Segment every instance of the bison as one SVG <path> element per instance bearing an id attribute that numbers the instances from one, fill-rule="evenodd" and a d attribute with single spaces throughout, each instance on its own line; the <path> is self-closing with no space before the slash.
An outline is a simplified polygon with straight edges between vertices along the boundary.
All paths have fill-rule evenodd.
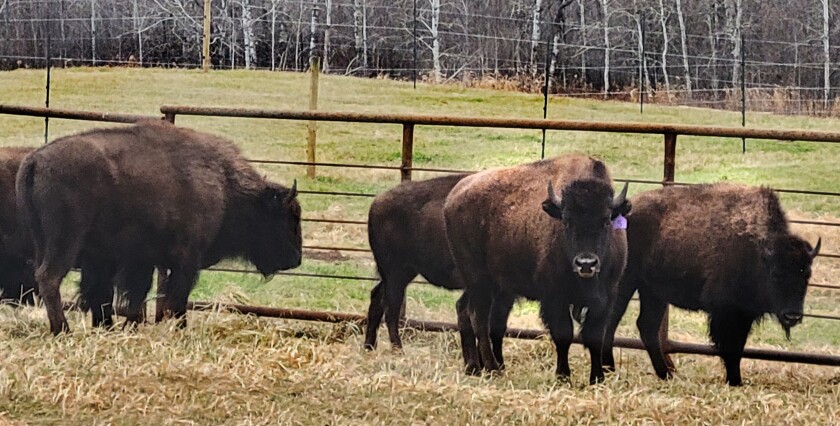
<path id="1" fill-rule="evenodd" d="M 452 255 L 464 281 L 466 290 L 458 306 L 458 320 L 466 369 L 469 374 L 498 371 L 502 366 L 494 355 L 501 343 L 490 338 L 492 331 L 488 324 L 493 304 L 501 292 L 540 301 L 542 317 L 557 348 L 557 376 L 566 380 L 569 376 L 568 351 L 574 337 L 570 306 L 586 307 L 588 312 L 582 330 L 583 342 L 590 351 L 592 362 L 590 382 L 602 380 L 601 347 L 608 307 L 626 262 L 626 235 L 620 224 L 630 207 L 625 199 L 627 187 L 615 198 L 609 173 L 604 163 L 591 157 L 570 155 L 512 167 L 485 171 L 463 179 L 449 194 L 444 205 L 446 232 Z M 547 184 L 548 197 L 544 196 Z"/>
<path id="2" fill-rule="evenodd" d="M 753 324 L 768 314 L 775 316 L 789 336 L 789 330 L 803 319 L 803 305 L 813 260 L 820 248 L 820 239 L 813 248 L 805 241 L 791 233 L 777 196 L 771 189 L 721 183 L 682 187 L 670 187 L 637 195 L 633 199 L 633 213 L 628 220 L 628 265 L 619 286 L 619 290 L 605 339 L 605 364 L 610 368 L 614 367 L 612 348 L 615 331 L 633 293 L 638 290 L 641 305 L 637 325 L 657 375 L 665 380 L 675 371 L 674 364 L 663 349 L 658 332 L 669 304 L 685 309 L 708 312 L 709 333 L 725 365 L 727 383 L 733 386 L 741 385 L 740 362 L 745 344 Z"/>
<path id="3" fill-rule="evenodd" d="M 0 302 L 18 304 L 34 304 L 34 298 L 37 288 L 34 279 L 34 271 L 32 265 L 32 248 L 31 241 L 21 231 L 18 220 L 15 197 L 15 178 L 23 158 L 34 150 L 34 148 L 14 147 L 0 148 Z"/>
<path id="4" fill-rule="evenodd" d="M 456 174 L 422 181 L 405 182 L 394 188 L 378 195 L 374 200 L 369 211 L 368 226 L 369 243 L 375 259 L 380 280 L 371 293 L 371 299 L 368 312 L 365 348 L 372 351 L 376 346 L 378 329 L 384 314 L 392 348 L 402 348 L 399 332 L 400 311 L 405 299 L 406 286 L 418 275 L 422 275 L 430 284 L 451 290 L 464 288 L 460 275 L 456 271 L 446 238 L 443 211 L 444 202 L 451 189 L 468 174 Z M 493 330 L 500 341 L 506 329 L 506 320 L 514 299 L 502 299 L 494 306 L 500 313 L 494 316 L 497 326 Z M 500 351 L 496 357 L 502 359 Z"/>
<path id="5" fill-rule="evenodd" d="M 289 188 L 265 180 L 246 161 L 232 142 L 219 137 L 173 126 L 165 122 L 145 122 L 128 127 L 95 130 L 59 139 L 33 152 L 24 159 L 17 176 L 17 204 L 23 227 L 34 242 L 35 277 L 54 335 L 70 329 L 63 313 L 59 290 L 60 282 L 77 259 L 82 267 L 83 295 L 91 306 L 107 306 L 113 297 L 112 279 L 118 269 L 125 271 L 126 284 L 134 295 L 128 295 L 129 303 L 140 300 L 150 290 L 153 267 L 169 271 L 165 293 L 167 314 L 183 320 L 188 297 L 201 268 L 227 258 L 242 258 L 251 262 L 264 275 L 299 266 L 301 258 L 300 206 L 296 199 L 296 187 Z M 140 309 L 136 302 L 129 310 Z"/>

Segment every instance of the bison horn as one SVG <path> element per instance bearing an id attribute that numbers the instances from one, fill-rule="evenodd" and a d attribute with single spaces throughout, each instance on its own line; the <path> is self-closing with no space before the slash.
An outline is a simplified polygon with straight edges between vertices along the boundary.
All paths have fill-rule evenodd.
<path id="1" fill-rule="evenodd" d="M 557 195 L 553 187 L 551 180 L 549 180 L 547 189 L 548 193 L 548 197 L 551 202 L 555 205 L 559 207 L 560 207 L 561 203 L 561 197 Z"/>
<path id="2" fill-rule="evenodd" d="M 612 206 L 614 209 L 619 207 L 625 202 L 629 184 L 629 182 L 625 182 L 624 186 L 622 190 L 618 196 L 613 200 L 613 206 Z"/>
<path id="3" fill-rule="evenodd" d="M 297 193 L 297 181 L 296 179 L 293 181 L 293 185 L 289 191 L 287 197 L 286 196 L 287 201 L 291 201 L 292 200 L 296 197 Z"/>
<path id="4" fill-rule="evenodd" d="M 820 250 L 821 244 L 821 237 L 819 237 L 817 242 L 813 249 L 808 252 L 808 254 L 812 259 L 816 257 L 818 254 Z"/>

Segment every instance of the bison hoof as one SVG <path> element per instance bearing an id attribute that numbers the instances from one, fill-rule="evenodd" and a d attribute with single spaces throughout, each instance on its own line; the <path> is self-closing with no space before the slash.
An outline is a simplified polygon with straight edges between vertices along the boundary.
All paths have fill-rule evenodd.
<path id="1" fill-rule="evenodd" d="M 368 352 L 371 352 L 375 350 L 376 348 L 376 344 L 373 343 L 365 342 L 363 346 L 364 350 Z"/>
<path id="2" fill-rule="evenodd" d="M 465 371 L 467 375 L 474 376 L 480 376 L 482 373 L 482 367 L 477 363 L 468 363 L 466 366 Z"/>

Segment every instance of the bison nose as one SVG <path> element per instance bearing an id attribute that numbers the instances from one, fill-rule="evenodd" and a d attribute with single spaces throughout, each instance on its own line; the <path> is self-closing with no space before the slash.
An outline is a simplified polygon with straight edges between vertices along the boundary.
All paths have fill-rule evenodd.
<path id="1" fill-rule="evenodd" d="M 599 270 L 599 259 L 596 255 L 587 253 L 586 254 L 579 255 L 574 258 L 574 270 L 581 278 L 592 278 Z"/>
<path id="2" fill-rule="evenodd" d="M 793 325 L 797 324 L 802 321 L 803 315 L 801 312 L 795 311 L 789 311 L 782 314 L 784 322 L 789 325 Z"/>

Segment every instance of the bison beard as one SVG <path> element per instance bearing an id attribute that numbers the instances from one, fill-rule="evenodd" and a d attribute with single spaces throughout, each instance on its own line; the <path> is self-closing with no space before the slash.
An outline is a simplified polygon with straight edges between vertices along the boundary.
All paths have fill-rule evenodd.
<path id="1" fill-rule="evenodd" d="M 62 307 L 59 288 L 62 279 L 78 260 L 82 267 L 82 296 L 93 309 L 95 326 L 111 324 L 109 307 L 97 313 L 96 306 L 110 306 L 114 291 L 112 283 L 118 270 L 124 271 L 121 284 L 128 292 L 129 320 L 141 319 L 140 304 L 150 288 L 153 267 L 170 271 L 164 295 L 167 313 L 177 318 L 184 318 L 188 296 L 197 278 L 199 269 L 227 258 L 242 258 L 251 262 L 265 275 L 298 266 L 301 259 L 300 207 L 295 197 L 297 191 L 265 180 L 249 165 L 230 141 L 214 136 L 176 127 L 164 122 L 146 122 L 128 128 L 101 129 L 59 139 L 24 158 L 17 176 L 17 204 L 22 226 L 34 243 L 36 281 L 49 318 L 51 331 L 56 334 L 69 329 Z"/>
<path id="2" fill-rule="evenodd" d="M 628 263 L 605 336 L 604 363 L 609 368 L 614 367 L 612 348 L 616 328 L 634 292 L 639 290 L 640 310 L 637 325 L 657 375 L 665 380 L 676 371 L 673 362 L 663 349 L 659 332 L 669 303 L 681 308 L 708 312 L 709 335 L 725 363 L 727 383 L 736 387 L 741 384 L 740 362 L 745 344 L 753 324 L 768 314 L 776 316 L 788 337 L 791 328 L 800 322 L 812 262 L 820 247 L 819 239 L 814 248 L 797 236 L 792 235 L 776 194 L 768 188 L 756 188 L 727 184 L 714 184 L 689 187 L 671 187 L 640 194 L 633 199 L 633 212 L 628 225 Z"/>
<path id="3" fill-rule="evenodd" d="M 453 257 L 467 287 L 457 306 L 463 354 L 468 373 L 477 374 L 482 370 L 493 372 L 500 370 L 501 335 L 497 335 L 499 317 L 495 311 L 501 295 L 516 295 L 540 301 L 542 318 L 548 328 L 557 349 L 557 375 L 561 378 L 569 378 L 568 349 L 572 342 L 573 330 L 569 306 L 588 308 L 582 338 L 591 355 L 590 383 L 602 380 L 601 347 L 607 308 L 625 264 L 626 252 L 625 231 L 611 229 L 611 218 L 627 213 L 631 207 L 625 201 L 626 189 L 614 199 L 611 181 L 605 165 L 599 161 L 585 156 L 565 156 L 505 169 L 490 170 L 465 178 L 448 195 L 444 209 L 447 237 Z M 561 197 L 553 191 L 555 186 L 561 189 Z"/>

